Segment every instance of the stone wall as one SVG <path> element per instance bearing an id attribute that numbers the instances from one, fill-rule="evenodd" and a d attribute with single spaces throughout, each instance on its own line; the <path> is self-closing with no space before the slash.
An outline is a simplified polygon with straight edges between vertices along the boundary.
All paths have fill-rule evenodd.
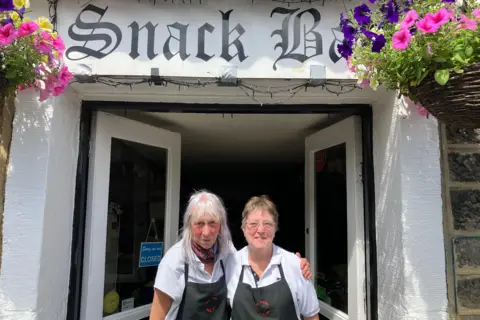
<path id="1" fill-rule="evenodd" d="M 452 318 L 464 320 L 480 320 L 480 129 L 458 129 L 442 125 L 441 134 L 442 146 L 443 182 L 445 234 L 449 301 Z"/>

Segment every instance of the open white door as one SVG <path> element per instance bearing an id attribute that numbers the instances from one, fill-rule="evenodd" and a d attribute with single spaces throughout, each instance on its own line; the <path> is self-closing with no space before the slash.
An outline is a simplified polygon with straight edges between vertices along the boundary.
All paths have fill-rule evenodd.
<path id="1" fill-rule="evenodd" d="M 321 306 L 321 319 L 338 320 L 366 320 L 365 293 L 365 272 L 364 221 L 362 167 L 361 124 L 359 118 L 352 116 L 307 137 L 305 144 L 305 214 L 306 240 L 306 255 L 309 260 L 315 276 L 314 281 Z"/>
<path id="2" fill-rule="evenodd" d="M 153 294 L 152 283 L 162 253 L 175 243 L 178 232 L 181 152 L 181 139 L 179 134 L 99 111 L 93 120 L 90 158 L 86 224 L 81 317 L 82 320 L 104 319 L 121 320 L 137 320 L 148 317 Z"/>

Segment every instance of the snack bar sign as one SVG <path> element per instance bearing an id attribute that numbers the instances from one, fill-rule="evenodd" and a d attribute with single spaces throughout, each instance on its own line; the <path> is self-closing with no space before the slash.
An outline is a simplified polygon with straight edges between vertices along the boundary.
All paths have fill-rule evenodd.
<path id="1" fill-rule="evenodd" d="M 296 7 L 277 7 L 273 1 L 256 4 L 222 1 L 200 5 L 184 5 L 164 3 L 139 2 L 127 0 L 93 0 L 83 5 L 75 1 L 63 1 L 59 3 L 59 31 L 63 36 L 67 46 L 66 57 L 70 67 L 76 72 L 86 70 L 94 74 L 123 75 L 147 75 L 152 68 L 158 68 L 163 76 L 210 77 L 218 76 L 226 69 L 233 70 L 238 77 L 251 78 L 309 78 L 311 65 L 325 66 L 327 78 L 346 78 L 348 73 L 345 61 L 340 56 L 336 48 L 343 38 L 338 27 L 339 14 L 344 10 L 342 3 L 329 3 L 324 6 L 300 5 Z"/>

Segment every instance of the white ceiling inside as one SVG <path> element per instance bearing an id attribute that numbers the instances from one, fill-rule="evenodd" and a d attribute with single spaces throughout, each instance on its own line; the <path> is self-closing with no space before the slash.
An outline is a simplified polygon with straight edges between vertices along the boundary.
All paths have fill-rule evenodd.
<path id="1" fill-rule="evenodd" d="M 304 138 L 319 129 L 329 116 L 324 114 L 206 114 L 183 113 L 121 112 L 120 115 L 173 131 L 180 133 L 182 138 L 182 160 L 186 163 L 194 161 L 199 162 L 274 162 L 303 161 L 304 155 Z"/>

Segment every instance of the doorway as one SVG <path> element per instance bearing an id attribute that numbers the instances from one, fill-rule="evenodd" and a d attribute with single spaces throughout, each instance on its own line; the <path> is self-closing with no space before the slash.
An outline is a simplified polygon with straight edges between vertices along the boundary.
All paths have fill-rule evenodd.
<path id="1" fill-rule="evenodd" d="M 280 228 L 275 241 L 279 246 L 307 257 L 315 274 L 314 281 L 322 307 L 322 319 L 366 319 L 363 285 L 365 278 L 365 252 L 363 248 L 363 213 L 362 201 L 363 195 L 360 187 L 348 187 L 349 183 L 362 185 L 362 181 L 353 178 L 360 174 L 362 163 L 360 122 L 353 116 L 320 130 L 326 124 L 317 122 L 310 125 L 309 131 L 295 137 L 297 145 L 289 144 L 289 154 L 275 146 L 275 141 L 285 144 L 280 133 L 269 145 L 265 134 L 250 132 L 261 144 L 251 153 L 256 156 L 247 160 L 241 141 L 230 141 L 230 151 L 235 157 L 228 160 L 217 155 L 226 153 L 221 149 L 209 155 L 208 150 L 213 148 L 212 136 L 204 136 L 210 142 L 202 145 L 184 143 L 184 134 L 171 130 L 171 124 L 156 125 L 141 123 L 140 118 L 145 119 L 145 113 L 134 120 L 98 111 L 95 115 L 93 134 L 94 138 L 90 177 L 92 185 L 88 202 L 84 268 L 89 267 L 84 279 L 82 306 L 82 319 L 100 316 L 106 319 L 127 319 L 138 320 L 148 316 L 148 299 L 140 297 L 151 282 L 154 271 L 138 266 L 142 243 L 161 242 L 165 250 L 175 242 L 186 200 L 194 190 L 207 189 L 222 197 L 227 207 L 234 243 L 238 250 L 245 244 L 240 228 L 240 218 L 244 203 L 253 195 L 267 194 L 277 203 L 280 214 Z M 125 214 L 117 214 L 112 203 L 126 202 L 121 190 L 121 179 L 126 179 L 123 184 L 138 189 L 130 202 L 137 201 L 136 205 L 123 205 L 123 210 L 130 211 L 135 217 L 143 216 L 129 221 Z M 124 251 L 130 250 L 130 258 L 122 251 L 123 259 L 129 261 L 120 263 L 119 247 L 122 234 L 129 244 L 123 243 Z M 120 223 L 119 215 L 131 227 L 129 232 L 118 233 Z M 116 278 L 107 290 L 107 274 L 116 272 Z M 129 276 L 134 280 L 137 289 L 124 284 Z M 111 260 L 116 269 L 108 271 L 109 251 Z M 260 148 L 270 151 L 269 156 L 259 153 Z M 189 150 L 202 150 L 196 155 L 189 154 Z M 93 210 L 106 213 L 92 215 Z M 264 120 L 259 126 L 269 127 Z M 122 265 L 122 277 L 117 269 Z M 139 282 L 139 273 L 144 274 Z M 110 309 L 104 309 L 110 303 Z"/>

